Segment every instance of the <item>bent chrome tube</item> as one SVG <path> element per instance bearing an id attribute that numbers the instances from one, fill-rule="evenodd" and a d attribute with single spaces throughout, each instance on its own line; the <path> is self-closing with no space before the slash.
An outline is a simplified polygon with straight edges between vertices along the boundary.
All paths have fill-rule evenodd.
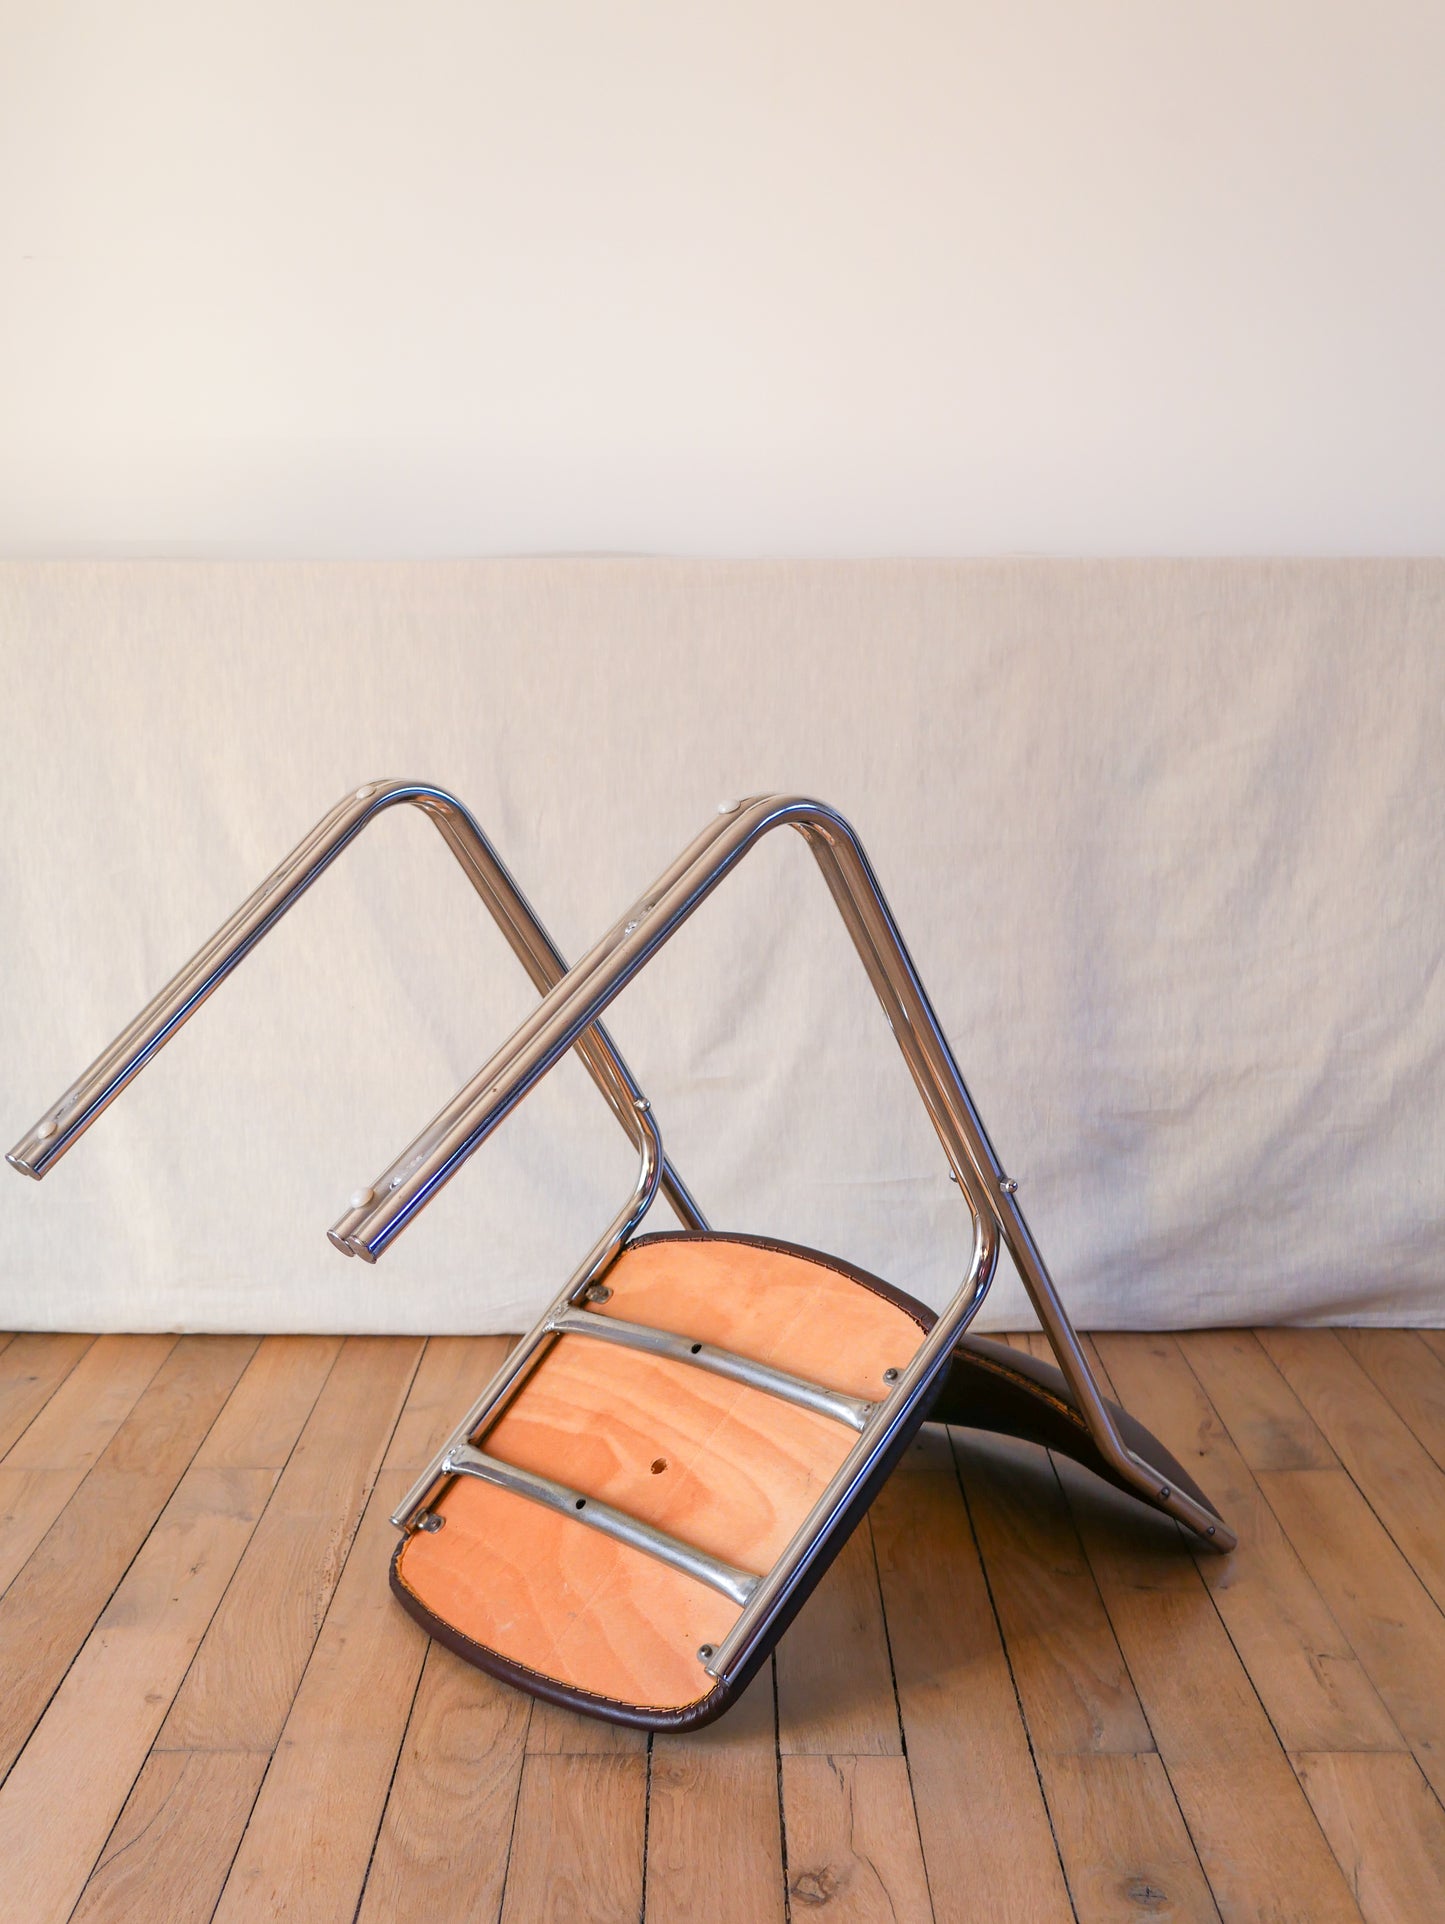
<path id="1" fill-rule="evenodd" d="M 474 817 L 457 798 L 430 783 L 395 781 L 365 784 L 338 804 L 258 887 L 227 922 L 5 1157 L 15 1169 L 40 1180 L 367 824 L 385 809 L 403 803 L 418 807 L 433 822 L 539 992 L 545 992 L 565 977 L 565 961 Z M 643 1148 L 644 1134 L 637 1117 L 641 1091 L 605 1030 L 597 1025 L 577 1040 L 578 1053 L 635 1147 Z M 706 1229 L 705 1219 L 676 1171 L 663 1162 L 661 1186 L 676 1215 L 692 1229 Z"/>
<path id="2" fill-rule="evenodd" d="M 682 1334 L 581 1308 L 570 1308 L 552 1316 L 547 1326 L 553 1333 L 606 1342 L 665 1359 L 734 1381 L 862 1432 L 880 1407 L 879 1401 L 848 1395 L 729 1350 Z"/>
<path id="3" fill-rule="evenodd" d="M 867 1428 L 850 1449 L 810 1511 L 712 1656 L 698 1655 L 709 1675 L 725 1679 L 746 1666 L 759 1629 L 790 1592 L 795 1590 L 824 1545 L 826 1534 L 848 1515 L 851 1504 L 905 1436 L 911 1418 L 949 1368 L 951 1356 L 982 1303 L 994 1275 L 998 1246 L 991 1218 L 974 1211 L 974 1248 L 963 1285 L 902 1369 L 897 1383 L 877 1409 Z"/>
<path id="4" fill-rule="evenodd" d="M 781 825 L 800 831 L 812 851 L 886 1014 L 952 1169 L 975 1214 L 998 1228 L 1014 1260 L 1099 1454 L 1122 1483 L 1219 1551 L 1233 1548 L 1234 1537 L 1215 1516 L 1128 1446 L 1105 1403 L 1016 1198 L 1017 1185 L 1004 1173 L 861 844 L 849 824 L 832 809 L 811 799 L 776 795 L 726 808 L 544 999 L 492 1058 L 330 1232 L 364 1260 L 374 1261 L 761 838 Z"/>
<path id="5" fill-rule="evenodd" d="M 443 1465 L 449 1451 L 480 1440 L 486 1428 L 497 1416 L 553 1342 L 555 1320 L 577 1305 L 593 1282 L 609 1268 L 654 1201 L 659 1188 L 663 1156 L 661 1138 L 646 1098 L 638 1099 L 637 1117 L 642 1136 L 638 1172 L 633 1189 L 623 1206 L 542 1316 L 508 1353 L 499 1368 L 443 1446 L 404 1497 L 391 1519 L 397 1527 L 408 1531 L 446 1477 Z"/>
<path id="6" fill-rule="evenodd" d="M 599 1500 L 541 1475 L 513 1466 L 463 1443 L 449 1450 L 441 1468 L 446 1476 L 470 1476 L 522 1497 L 644 1553 L 724 1595 L 741 1607 L 746 1606 L 759 1587 L 760 1579 Z"/>

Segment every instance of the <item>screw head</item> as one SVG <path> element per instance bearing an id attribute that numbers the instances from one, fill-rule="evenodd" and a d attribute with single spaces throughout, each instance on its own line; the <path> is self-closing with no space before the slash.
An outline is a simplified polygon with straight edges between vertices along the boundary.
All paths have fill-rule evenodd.
<path id="1" fill-rule="evenodd" d="M 428 1533 L 435 1533 L 441 1530 L 445 1525 L 446 1518 L 435 1511 L 426 1513 L 417 1520 L 417 1527 L 421 1530 Z"/>
<path id="2" fill-rule="evenodd" d="M 612 1293 L 610 1287 L 604 1284 L 598 1283 L 590 1286 L 585 1293 L 584 1300 L 593 1303 L 604 1303 L 611 1299 Z"/>
<path id="3" fill-rule="evenodd" d="M 883 1380 L 889 1384 L 896 1383 L 899 1378 L 900 1372 L 898 1368 L 891 1367 L 884 1370 L 883 1375 Z"/>
<path id="4" fill-rule="evenodd" d="M 698 1648 L 697 1655 L 698 1660 L 704 1664 L 710 1661 L 715 1653 L 714 1646 L 705 1643 Z"/>
<path id="5" fill-rule="evenodd" d="M 1004 1194 L 1012 1195 L 1016 1193 L 1019 1186 L 1017 1180 L 1005 1177 L 1000 1180 L 1000 1189 Z"/>

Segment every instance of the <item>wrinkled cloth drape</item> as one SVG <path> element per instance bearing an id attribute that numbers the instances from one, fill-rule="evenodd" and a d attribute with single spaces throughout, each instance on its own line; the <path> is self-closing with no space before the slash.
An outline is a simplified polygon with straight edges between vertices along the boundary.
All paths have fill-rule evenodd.
<path id="1" fill-rule="evenodd" d="M 1082 1327 L 1445 1318 L 1445 563 L 720 563 L 565 561 L 434 564 L 12 563 L 0 569 L 4 704 L 0 918 L 4 1144 L 14 1141 L 342 793 L 378 776 L 428 777 L 472 806 L 566 954 L 580 955 L 710 817 L 719 800 L 777 788 L 820 796 L 855 823 L 1071 1313 Z M 399 810 L 374 825 L 41 1185 L 0 1179 L 0 1321 L 7 1327 L 492 1331 L 521 1327 L 590 1245 L 633 1181 L 632 1152 L 579 1067 L 563 1064 L 373 1269 L 336 1255 L 323 1232 L 530 1009 L 532 989 L 429 825 Z M 775 835 L 728 880 L 606 1018 L 653 1102 L 668 1148 L 714 1225 L 816 1244 L 939 1304 L 952 1290 L 969 1243 L 956 1189 L 865 977 L 803 843 Z M 1015 1278 L 1002 1273 L 978 1328 L 1016 1326 L 1027 1317 Z"/>

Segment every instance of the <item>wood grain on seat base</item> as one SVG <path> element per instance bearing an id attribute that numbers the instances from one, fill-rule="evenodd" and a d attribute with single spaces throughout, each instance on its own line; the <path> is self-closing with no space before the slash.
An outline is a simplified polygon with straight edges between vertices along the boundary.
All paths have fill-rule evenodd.
<path id="1" fill-rule="evenodd" d="M 487 1452 L 614 1506 L 726 1562 L 761 1575 L 778 1559 L 857 1437 L 852 1429 L 761 1392 L 671 1360 L 569 1335 L 556 1341 L 483 1440 Z M 715 1688 L 696 1655 L 700 1644 L 719 1644 L 738 1615 L 737 1606 L 710 1588 L 574 1520 L 471 1478 L 459 1477 L 434 1506 L 446 1520 L 442 1531 L 412 1535 L 396 1559 L 396 1578 L 404 1600 L 475 1646 L 554 1684 L 618 1705 L 675 1712 L 697 1703 Z M 600 1312 L 693 1336 L 854 1395 L 883 1396 L 885 1370 L 904 1365 L 922 1337 L 921 1318 L 880 1289 L 821 1258 L 744 1239 L 661 1237 L 629 1247 L 606 1275 L 612 1295 Z"/>

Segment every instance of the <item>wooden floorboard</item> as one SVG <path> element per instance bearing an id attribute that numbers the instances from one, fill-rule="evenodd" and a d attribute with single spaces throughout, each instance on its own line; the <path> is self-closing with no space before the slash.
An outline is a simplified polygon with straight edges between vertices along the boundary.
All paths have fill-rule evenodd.
<path id="1" fill-rule="evenodd" d="M 897 1924 L 1105 1924 L 1142 1917 L 1205 1924 L 1429 1924 L 1445 1915 L 1445 1344 L 1438 1331 L 1275 1331 L 1102 1336 L 1089 1346 L 1106 1386 L 1196 1475 L 1239 1532 L 1239 1550 L 1217 1558 L 1066 1460 L 1016 1440 L 927 1427 L 738 1706 L 708 1731 L 652 1739 L 517 1695 L 429 1642 L 389 1594 L 390 1509 L 506 1351 L 503 1339 L 0 1336 L 0 1924 L 305 1920 L 307 1924 L 534 1924 L 534 1920 L 793 1924 L 807 1916 Z"/>
<path id="2" fill-rule="evenodd" d="M 1194 1847 L 1223 1916 L 1256 1924 L 1343 1924 L 1360 1914 L 1212 1596 L 1175 1526 L 1106 1487 L 1065 1458 L 1058 1466 L 1081 1537 Z M 1091 1351 L 1107 1387 L 1109 1374 Z"/>
<path id="3" fill-rule="evenodd" d="M 9 1770 L 52 1696 L 168 1502 L 206 1434 L 217 1419 L 256 1349 L 254 1341 L 235 1337 L 195 1337 L 180 1340 L 0 1599 L 0 1775 Z"/>
<path id="4" fill-rule="evenodd" d="M 1437 1603 L 1445 1609 L 1445 1474 L 1409 1425 L 1333 1331 L 1269 1330 L 1260 1333 L 1261 1343 Z"/>
<path id="5" fill-rule="evenodd" d="M 70 1499 L 174 1347 L 174 1337 L 129 1337 L 102 1336 L 78 1361 L 0 1461 L 0 1592 L 4 1591 Z"/>
<path id="6" fill-rule="evenodd" d="M 1201 1548 L 1194 1560 L 1278 1738 L 1287 1751 L 1404 1749 L 1404 1739 L 1304 1566 L 1174 1338 L 1167 1335 L 1099 1336 L 1097 1344 L 1120 1399 L 1195 1476 L 1236 1529 L 1241 1547 L 1227 1559 Z"/>
<path id="7" fill-rule="evenodd" d="M 656 1735 L 651 1749 L 646 1859 L 646 1924 L 684 1924 L 703 1916 L 723 1924 L 784 1924 L 785 1912 L 778 1766 L 776 1691 L 772 1664 L 765 1665 L 728 1717 L 692 1736 Z M 736 1848 L 740 1836 L 749 1839 L 745 1853 Z"/>

